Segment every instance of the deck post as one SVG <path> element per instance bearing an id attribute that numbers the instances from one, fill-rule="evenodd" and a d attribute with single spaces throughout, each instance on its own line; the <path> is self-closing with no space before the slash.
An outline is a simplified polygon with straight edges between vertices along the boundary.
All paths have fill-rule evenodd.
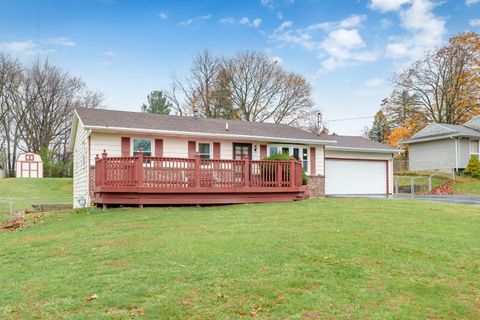
<path id="1" fill-rule="evenodd" d="M 195 187 L 200 187 L 201 185 L 201 170 L 200 172 L 201 166 L 200 156 L 197 152 L 195 155 L 195 164 L 194 168 L 195 180 Z"/>
<path id="2" fill-rule="evenodd" d="M 105 183 L 107 179 L 107 153 L 105 149 L 104 148 L 102 155 L 102 161 L 101 165 L 102 167 L 101 182 L 100 186 L 103 186 Z"/>
<path id="3" fill-rule="evenodd" d="M 277 161 L 277 186 L 281 187 L 282 185 L 282 167 L 283 161 Z"/>
<path id="4" fill-rule="evenodd" d="M 295 170 L 296 172 L 295 164 L 295 160 L 293 156 L 291 156 L 290 159 L 290 166 L 289 170 L 290 174 L 290 187 L 294 187 L 295 185 Z"/>
<path id="5" fill-rule="evenodd" d="M 245 155 L 243 158 L 244 162 L 244 185 L 245 187 L 249 187 L 250 185 L 250 173 L 249 156 Z"/>
<path id="6" fill-rule="evenodd" d="M 142 188 L 143 184 L 143 150 L 140 148 L 138 152 L 138 156 L 136 160 L 136 170 L 137 186 Z"/>

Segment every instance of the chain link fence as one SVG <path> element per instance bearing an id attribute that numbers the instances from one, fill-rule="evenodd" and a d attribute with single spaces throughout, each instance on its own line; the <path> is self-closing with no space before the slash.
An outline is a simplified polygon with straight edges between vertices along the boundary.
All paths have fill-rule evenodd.
<path id="1" fill-rule="evenodd" d="M 421 194 L 430 193 L 435 189 L 452 181 L 455 180 L 455 169 L 451 164 L 445 163 L 422 162 L 418 161 L 402 160 L 394 160 L 393 164 L 394 178 L 394 192 L 402 194 Z M 414 170 L 417 168 L 422 168 L 419 170 Z"/>

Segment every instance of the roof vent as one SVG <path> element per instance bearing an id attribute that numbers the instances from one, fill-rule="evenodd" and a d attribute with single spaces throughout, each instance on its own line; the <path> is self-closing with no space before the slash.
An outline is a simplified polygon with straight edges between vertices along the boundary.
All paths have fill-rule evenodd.
<path id="1" fill-rule="evenodd" d="M 228 131 L 229 131 L 229 124 L 227 121 L 225 124 L 225 130 Z"/>
<path id="2" fill-rule="evenodd" d="M 195 108 L 194 110 L 193 108 L 193 115 L 195 118 L 199 118 L 199 110 Z"/>

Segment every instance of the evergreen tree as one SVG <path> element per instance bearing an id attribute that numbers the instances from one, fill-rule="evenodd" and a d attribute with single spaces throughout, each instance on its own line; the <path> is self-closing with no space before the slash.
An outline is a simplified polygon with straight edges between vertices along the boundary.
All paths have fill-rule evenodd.
<path id="1" fill-rule="evenodd" d="M 390 129 L 388 121 L 382 111 L 380 111 L 375 115 L 374 122 L 372 126 L 372 127 L 368 132 L 368 138 L 374 141 L 381 142 L 379 143 L 384 143 L 388 140 L 387 139 L 390 134 Z"/>
<path id="2" fill-rule="evenodd" d="M 150 93 L 147 97 L 148 104 L 143 104 L 141 108 L 143 112 L 158 114 L 163 114 L 167 115 L 171 113 L 172 104 L 168 101 L 166 96 L 164 95 L 162 91 L 156 90 Z"/>

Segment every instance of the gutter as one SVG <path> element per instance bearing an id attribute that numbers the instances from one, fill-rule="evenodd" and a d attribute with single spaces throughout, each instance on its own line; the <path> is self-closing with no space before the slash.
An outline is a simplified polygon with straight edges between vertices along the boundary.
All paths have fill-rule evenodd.
<path id="1" fill-rule="evenodd" d="M 328 146 L 327 144 L 326 149 L 329 150 L 350 151 L 357 152 L 361 152 L 382 153 L 402 153 L 406 152 L 404 150 L 394 149 L 387 149 L 367 148 L 350 147 L 332 146 Z"/>
<path id="2" fill-rule="evenodd" d="M 175 131 L 169 130 L 144 129 L 134 128 L 114 127 L 94 126 L 84 126 L 84 128 L 93 130 L 99 132 L 120 132 L 118 131 L 136 133 L 153 134 L 157 134 L 169 136 L 177 136 L 179 135 L 189 137 L 212 137 L 230 139 L 234 138 L 237 139 L 241 139 L 259 141 L 284 142 L 300 143 L 304 144 L 308 143 L 311 144 L 324 145 L 338 142 L 334 140 L 307 139 L 285 138 L 262 136 L 243 135 L 233 134 L 204 133 L 202 132 Z"/>

